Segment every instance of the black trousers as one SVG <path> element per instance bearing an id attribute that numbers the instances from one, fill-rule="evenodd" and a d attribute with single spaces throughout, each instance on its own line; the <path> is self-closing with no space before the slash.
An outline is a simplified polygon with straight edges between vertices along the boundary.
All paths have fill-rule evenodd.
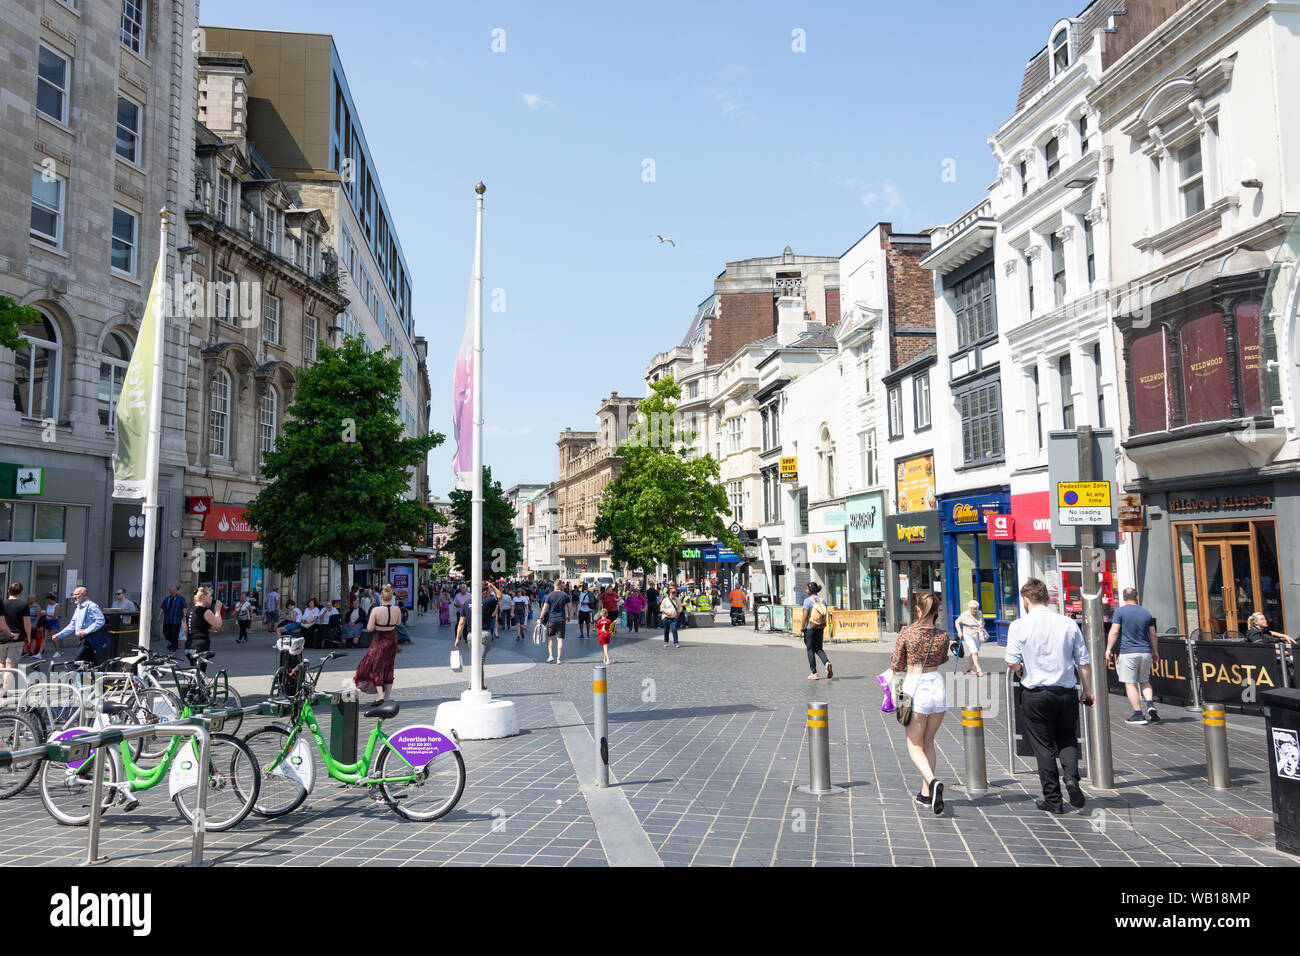
<path id="1" fill-rule="evenodd" d="M 1058 759 L 1067 783 L 1077 784 L 1079 780 L 1078 697 L 1076 688 L 1026 688 L 1023 699 L 1024 730 L 1037 759 L 1040 781 L 1045 802 L 1055 808 L 1062 806 L 1060 779 L 1057 767 Z"/>
<path id="2" fill-rule="evenodd" d="M 811 673 L 817 673 L 817 660 L 819 657 L 823 664 L 830 664 L 827 656 L 823 649 L 824 628 L 808 628 L 803 631 L 803 638 L 807 652 L 808 660 Z"/>

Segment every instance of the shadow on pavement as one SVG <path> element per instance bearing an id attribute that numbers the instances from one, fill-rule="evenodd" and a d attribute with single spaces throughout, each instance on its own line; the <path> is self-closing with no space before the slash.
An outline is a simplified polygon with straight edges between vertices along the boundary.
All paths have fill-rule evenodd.
<path id="1" fill-rule="evenodd" d="M 761 708 L 751 704 L 739 704 L 735 705 L 719 705 L 688 708 L 657 709 L 626 711 L 610 714 L 611 723 L 630 723 L 643 720 L 682 719 L 760 712 L 769 712 L 768 708 Z"/>

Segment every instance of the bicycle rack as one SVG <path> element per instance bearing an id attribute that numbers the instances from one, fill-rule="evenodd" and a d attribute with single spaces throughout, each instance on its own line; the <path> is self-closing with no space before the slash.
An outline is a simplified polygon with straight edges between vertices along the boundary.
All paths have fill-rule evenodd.
<path id="1" fill-rule="evenodd" d="M 98 855 L 103 796 L 103 763 L 107 747 L 129 740 L 157 735 L 157 725 L 131 725 L 82 734 L 62 741 L 16 751 L 0 750 L 0 767 L 25 766 L 32 762 L 50 761 L 60 763 L 87 759 L 94 748 L 94 759 L 91 806 L 85 866 L 106 861 Z M 199 773 L 197 805 L 193 827 L 194 832 L 190 866 L 201 866 L 203 851 L 208 790 L 207 773 Z M 203 719 L 192 722 L 193 717 L 167 725 L 167 735 L 177 734 L 198 738 L 200 751 L 199 767 L 206 767 L 209 759 L 211 735 Z"/>

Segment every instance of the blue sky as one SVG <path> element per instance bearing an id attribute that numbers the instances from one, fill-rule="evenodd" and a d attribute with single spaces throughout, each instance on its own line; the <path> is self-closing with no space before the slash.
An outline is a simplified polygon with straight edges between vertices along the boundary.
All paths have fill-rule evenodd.
<path id="1" fill-rule="evenodd" d="M 433 428 L 448 437 L 430 458 L 430 488 L 443 495 L 452 487 L 451 366 L 462 334 L 473 247 L 474 182 L 485 181 L 485 461 L 504 485 L 554 480 L 558 431 L 593 428 L 598 401 L 612 391 L 641 396 L 645 365 L 654 354 L 676 345 L 727 260 L 779 254 L 788 243 L 797 254 L 839 255 L 880 220 L 910 232 L 954 219 L 982 196 L 997 170 L 985 141 L 1013 112 L 1025 62 L 1046 43 L 1052 24 L 1084 7 L 1017 0 L 825 3 L 432 3 L 425 0 L 202 0 L 201 24 L 330 33 L 334 36 L 413 278 L 416 330 L 429 339 Z M 493 289 L 504 290 L 505 312 L 491 312 Z M 504 30 L 505 53 L 491 50 L 496 29 Z M 643 182 L 644 160 L 654 160 L 654 182 Z M 954 161 L 955 182 L 943 179 L 945 160 Z M 795 30 L 802 30 L 805 52 L 794 52 Z M 672 237 L 677 247 L 657 243 L 654 233 Z"/>

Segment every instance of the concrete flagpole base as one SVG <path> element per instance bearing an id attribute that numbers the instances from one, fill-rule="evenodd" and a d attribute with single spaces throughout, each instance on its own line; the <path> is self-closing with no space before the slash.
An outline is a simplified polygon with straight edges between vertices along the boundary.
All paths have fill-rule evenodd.
<path id="1" fill-rule="evenodd" d="M 480 740 L 504 738 L 518 735 L 520 731 L 517 711 L 513 702 L 506 700 L 494 700 L 488 691 L 465 690 L 459 700 L 444 702 L 437 707 L 433 728 L 445 735 L 452 729 L 461 740 Z"/>

